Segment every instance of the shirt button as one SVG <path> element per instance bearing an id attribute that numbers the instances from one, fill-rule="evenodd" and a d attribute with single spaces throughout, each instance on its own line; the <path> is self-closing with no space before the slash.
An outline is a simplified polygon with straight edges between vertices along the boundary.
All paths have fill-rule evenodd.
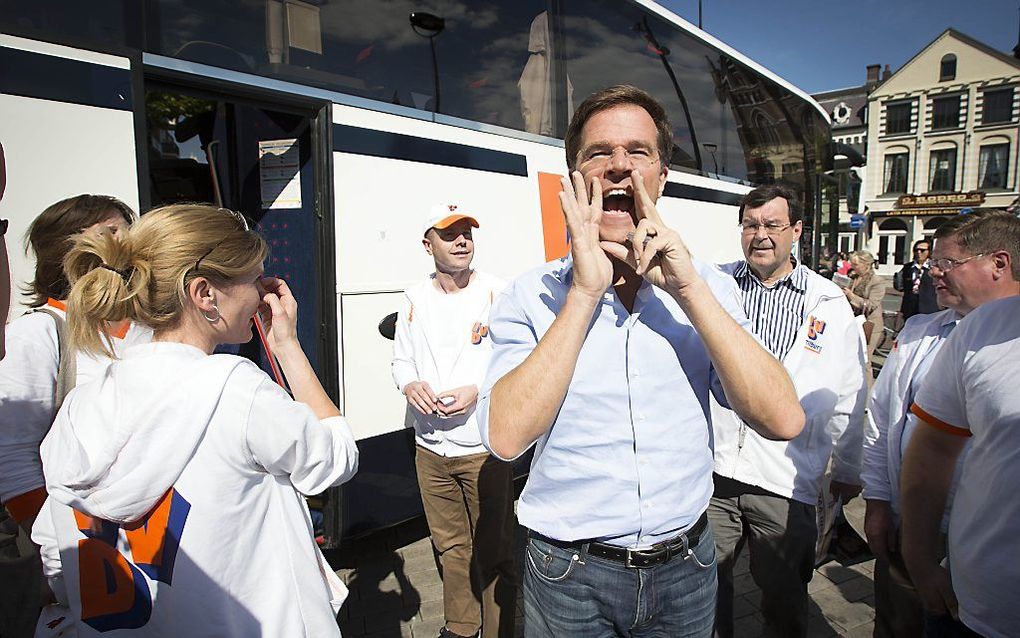
<path id="1" fill-rule="evenodd" d="M 635 369 L 631 372 L 631 377 L 634 378 L 636 378 L 640 376 L 639 370 Z"/>
<path id="2" fill-rule="evenodd" d="M 652 502 L 649 501 L 644 504 L 645 509 L 649 509 L 653 506 Z"/>
<path id="3" fill-rule="evenodd" d="M 645 420 L 645 416 L 642 414 L 638 414 L 637 417 L 638 421 L 643 421 Z"/>

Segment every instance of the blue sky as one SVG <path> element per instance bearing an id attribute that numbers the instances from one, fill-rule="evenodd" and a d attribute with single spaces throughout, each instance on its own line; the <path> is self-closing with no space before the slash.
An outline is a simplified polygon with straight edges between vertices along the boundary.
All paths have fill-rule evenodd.
<path id="1" fill-rule="evenodd" d="M 893 72 L 949 26 L 1001 51 L 1010 51 L 1017 44 L 1019 0 L 845 0 L 841 2 L 809 0 L 702 0 L 704 30 L 806 91 L 812 93 L 864 84 L 867 64 L 889 64 Z M 658 0 L 661 4 L 697 25 L 697 0 Z"/>

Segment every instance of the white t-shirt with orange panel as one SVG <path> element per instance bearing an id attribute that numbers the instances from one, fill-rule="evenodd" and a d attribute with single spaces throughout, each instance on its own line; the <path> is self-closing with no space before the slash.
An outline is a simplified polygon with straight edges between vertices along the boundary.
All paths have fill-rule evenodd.
<path id="1" fill-rule="evenodd" d="M 56 414 L 55 393 L 60 360 L 60 346 L 56 324 L 52 316 L 43 312 L 29 312 L 17 318 L 7 326 L 7 354 L 0 363 L 0 468 L 0 500 L 17 520 L 29 519 L 37 513 L 45 498 L 43 473 L 39 453 L 39 445 L 49 430 Z M 122 352 L 133 345 L 151 342 L 152 330 L 142 325 L 124 323 L 110 331 L 114 352 Z M 101 375 L 111 361 L 108 357 L 91 355 L 79 352 L 76 358 L 76 385 L 83 384 Z M 66 320 L 64 302 L 50 299 L 45 308 Z"/>
<path id="2" fill-rule="evenodd" d="M 981 305 L 962 321 L 938 353 L 912 408 L 915 414 L 928 425 L 972 440 L 970 452 L 964 465 L 954 502 L 949 529 L 949 559 L 953 586 L 959 602 L 960 619 L 973 630 L 991 638 L 1020 637 L 1020 608 L 1017 590 L 1020 585 L 1020 498 L 1016 492 L 1020 484 L 1020 391 L 1017 386 L 1020 369 L 1020 296 Z"/>

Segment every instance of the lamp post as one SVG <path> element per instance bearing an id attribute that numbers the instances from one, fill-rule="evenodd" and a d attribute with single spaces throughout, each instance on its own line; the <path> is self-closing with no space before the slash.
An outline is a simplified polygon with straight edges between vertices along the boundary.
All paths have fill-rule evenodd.
<path id="1" fill-rule="evenodd" d="M 428 38 L 430 46 L 433 71 L 434 89 L 434 95 L 433 114 L 440 111 L 440 90 L 438 64 L 434 38 L 445 28 L 445 20 L 441 17 L 425 12 L 413 12 L 408 16 L 412 28 L 418 35 Z"/>

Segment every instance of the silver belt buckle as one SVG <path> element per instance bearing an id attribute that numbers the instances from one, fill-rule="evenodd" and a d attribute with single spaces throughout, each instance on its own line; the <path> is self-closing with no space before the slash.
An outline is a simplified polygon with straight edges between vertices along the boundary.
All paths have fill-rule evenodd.
<path id="1" fill-rule="evenodd" d="M 634 565 L 632 561 L 632 557 L 633 553 L 631 549 L 627 548 L 625 556 L 625 567 L 629 569 L 640 569 L 641 567 Z"/>
<path id="2" fill-rule="evenodd" d="M 687 560 L 691 555 L 693 555 L 690 549 L 689 540 L 686 532 L 681 534 L 682 542 L 682 552 L 683 560 Z"/>

